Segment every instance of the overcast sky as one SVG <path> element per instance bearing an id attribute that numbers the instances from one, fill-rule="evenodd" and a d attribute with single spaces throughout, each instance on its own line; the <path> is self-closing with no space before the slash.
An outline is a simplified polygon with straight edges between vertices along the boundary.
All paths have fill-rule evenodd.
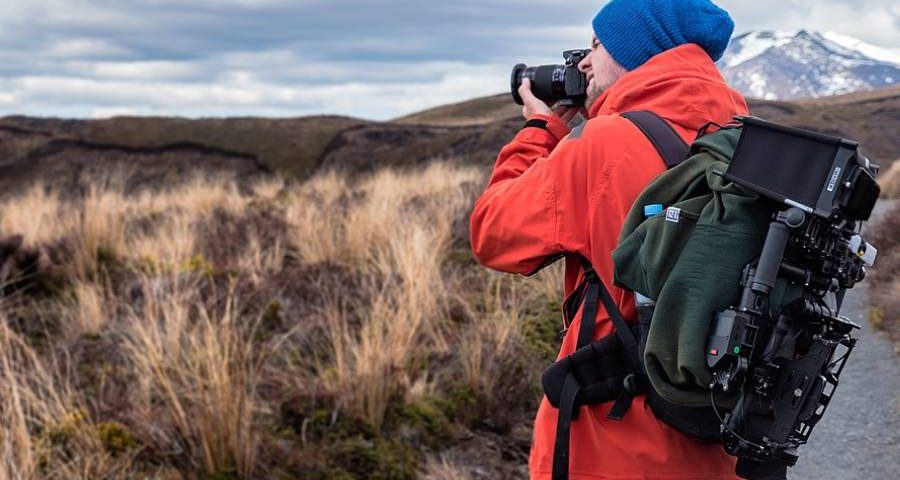
<path id="1" fill-rule="evenodd" d="M 0 113 L 71 117 L 104 117 L 118 114 L 204 116 L 294 116 L 329 113 L 384 120 L 432 106 L 508 90 L 508 74 L 514 63 L 559 63 L 562 49 L 587 47 L 590 37 L 590 19 L 605 1 L 565 0 L 392 0 L 2 0 L 0 7 Z M 735 35 L 753 29 L 797 30 L 802 28 L 839 32 L 900 53 L 900 2 L 887 0 L 722 0 L 717 3 L 731 12 L 736 24 Z"/>

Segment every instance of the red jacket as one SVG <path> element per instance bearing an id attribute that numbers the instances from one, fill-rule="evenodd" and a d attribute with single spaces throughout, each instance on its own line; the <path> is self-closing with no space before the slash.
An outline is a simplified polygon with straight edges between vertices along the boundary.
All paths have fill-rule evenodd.
<path id="1" fill-rule="evenodd" d="M 526 127 L 501 150 L 487 188 L 474 207 L 470 223 L 472 248 L 477 258 L 487 267 L 511 273 L 528 274 L 540 267 L 546 258 L 560 252 L 575 252 L 589 259 L 608 287 L 626 318 L 635 318 L 633 294 L 613 286 L 611 255 L 626 215 L 639 193 L 653 178 L 665 170 L 664 163 L 646 137 L 631 122 L 617 115 L 625 111 L 650 110 L 665 118 L 689 144 L 706 122 L 726 123 L 735 115 L 748 113 L 746 103 L 739 94 L 727 86 L 709 56 L 699 47 L 690 43 L 659 54 L 640 67 L 624 75 L 592 105 L 588 120 L 570 133 L 559 117 L 535 117 L 548 121 L 547 128 Z M 655 418 L 641 395 L 636 399 L 622 422 L 605 419 L 612 402 L 582 408 L 580 418 L 572 424 L 570 472 L 571 480 L 624 479 L 734 479 L 734 458 L 726 455 L 720 445 L 698 444 Z M 536 415 L 530 462 L 531 479 L 550 478 L 557 412 L 544 397 Z M 565 294 L 572 292 L 582 272 L 576 259 L 567 260 Z M 563 341 L 559 358 L 573 352 L 581 316 L 580 311 Z M 601 305 L 596 320 L 595 339 L 612 332 L 612 323 Z"/>

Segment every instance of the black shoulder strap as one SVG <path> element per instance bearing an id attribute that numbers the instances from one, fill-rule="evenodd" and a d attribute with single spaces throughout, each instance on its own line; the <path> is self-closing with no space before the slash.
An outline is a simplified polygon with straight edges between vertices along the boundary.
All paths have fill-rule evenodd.
<path id="1" fill-rule="evenodd" d="M 598 312 L 598 304 L 602 302 L 615 327 L 615 333 L 625 350 L 634 347 L 637 343 L 622 314 L 599 275 L 593 268 L 590 262 L 585 258 L 579 255 L 584 273 L 584 281 L 587 286 L 584 299 L 583 315 L 577 340 L 577 349 L 585 346 L 593 340 L 593 336 L 595 324 L 595 318 Z"/>
<path id="2" fill-rule="evenodd" d="M 645 381 L 638 375 L 643 371 L 640 363 L 638 342 L 604 283 L 587 259 L 579 255 L 584 273 L 582 283 L 574 293 L 574 301 L 583 299 L 582 317 L 577 339 L 576 352 L 596 343 L 592 343 L 599 303 L 603 304 L 614 325 L 614 334 L 619 343 L 623 360 L 629 374 L 623 378 L 620 392 L 606 417 L 613 420 L 622 420 L 636 395 L 646 390 Z M 564 379 L 559 397 L 559 401 L 551 480 L 569 480 L 569 462 L 571 422 L 578 418 L 579 401 L 583 386 L 573 371 L 568 371 Z"/>
<path id="3" fill-rule="evenodd" d="M 636 125 L 652 143 L 665 162 L 668 168 L 672 168 L 687 158 L 689 151 L 689 146 L 671 126 L 670 124 L 653 112 L 647 111 L 633 111 L 623 113 L 622 116 Z"/>

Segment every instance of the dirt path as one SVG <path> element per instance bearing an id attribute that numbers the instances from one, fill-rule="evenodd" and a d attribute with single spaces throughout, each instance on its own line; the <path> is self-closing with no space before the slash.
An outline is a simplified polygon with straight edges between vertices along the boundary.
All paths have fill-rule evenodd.
<path id="1" fill-rule="evenodd" d="M 868 302 L 868 291 L 865 281 L 848 293 L 842 313 L 862 326 L 857 347 L 850 358 L 844 371 L 832 405 L 811 436 L 809 444 L 801 448 L 798 464 L 789 471 L 788 478 L 796 480 L 819 480 L 892 479 L 900 476 L 900 357 L 894 353 L 893 346 L 881 335 L 871 329 L 867 318 Z M 895 202 L 881 201 L 876 208 L 875 218 Z"/>

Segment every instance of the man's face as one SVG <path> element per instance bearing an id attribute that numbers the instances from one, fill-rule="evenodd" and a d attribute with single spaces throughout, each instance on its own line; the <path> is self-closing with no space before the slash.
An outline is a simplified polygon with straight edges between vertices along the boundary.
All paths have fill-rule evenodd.
<path id="1" fill-rule="evenodd" d="M 588 82 L 587 93 L 587 98 L 585 102 L 585 106 L 588 110 L 596 99 L 620 77 L 628 72 L 622 66 L 618 64 L 599 42 L 595 36 L 592 38 L 591 51 L 579 64 L 578 67 L 580 71 L 586 74 Z"/>

